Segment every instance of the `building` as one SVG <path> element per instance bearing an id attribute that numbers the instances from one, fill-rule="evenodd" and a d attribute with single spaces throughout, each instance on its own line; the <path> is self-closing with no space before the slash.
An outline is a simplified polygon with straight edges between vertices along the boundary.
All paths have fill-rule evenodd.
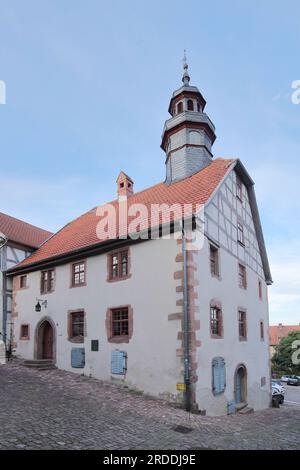
<path id="1" fill-rule="evenodd" d="M 6 277 L 3 272 L 11 268 L 19 263 L 27 257 L 52 235 L 51 233 L 10 216 L 0 212 L 0 236 L 2 243 L 0 240 L 0 289 L 1 293 L 0 298 L 0 339 L 3 339 L 8 348 L 9 344 L 11 325 L 12 283 L 12 279 Z"/>
<path id="2" fill-rule="evenodd" d="M 270 354 L 271 358 L 274 354 L 275 352 L 275 346 L 277 346 L 282 338 L 287 336 L 290 332 L 295 331 L 300 331 L 300 324 L 298 325 L 284 325 L 280 323 L 277 325 L 271 325 L 269 328 L 269 338 L 270 350 Z"/>
<path id="3" fill-rule="evenodd" d="M 182 86 L 172 94 L 169 108 L 170 118 L 165 122 L 161 146 L 165 153 L 166 180 L 135 194 L 133 180 L 121 171 L 117 180 L 117 198 L 109 204 L 92 209 L 64 227 L 27 259 L 9 272 L 13 279 L 14 343 L 18 355 L 28 360 L 52 360 L 59 368 L 121 383 L 149 394 L 185 404 L 187 409 L 192 408 L 211 415 L 222 415 L 244 405 L 261 410 L 270 404 L 270 378 L 268 336 L 268 301 L 267 286 L 272 282 L 252 180 L 241 162 L 236 159 L 213 158 L 212 146 L 216 137 L 214 125 L 204 111 L 206 103 L 198 88 L 190 85 L 188 67 L 185 62 Z M 26 276 L 26 287 L 19 281 Z M 169 227 L 172 235 L 166 236 Z"/>

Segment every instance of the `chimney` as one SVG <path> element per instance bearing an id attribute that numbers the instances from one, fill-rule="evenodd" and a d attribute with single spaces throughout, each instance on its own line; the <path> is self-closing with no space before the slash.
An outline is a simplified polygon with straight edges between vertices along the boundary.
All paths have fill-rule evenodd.
<path id="1" fill-rule="evenodd" d="M 126 198 L 133 194 L 133 184 L 134 184 L 131 178 L 122 171 L 121 171 L 117 179 L 117 188 L 118 200 L 120 201 L 128 199 Z"/>

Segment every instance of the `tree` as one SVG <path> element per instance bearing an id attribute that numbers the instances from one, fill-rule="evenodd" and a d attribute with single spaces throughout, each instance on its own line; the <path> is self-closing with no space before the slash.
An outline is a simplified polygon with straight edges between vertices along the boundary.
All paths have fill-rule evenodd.
<path id="1" fill-rule="evenodd" d="M 273 372 L 277 372 L 279 374 L 283 374 L 296 375 L 300 376 L 300 330 L 290 332 L 286 337 L 282 338 L 277 346 L 275 346 L 275 353 L 272 359 L 272 368 Z"/>

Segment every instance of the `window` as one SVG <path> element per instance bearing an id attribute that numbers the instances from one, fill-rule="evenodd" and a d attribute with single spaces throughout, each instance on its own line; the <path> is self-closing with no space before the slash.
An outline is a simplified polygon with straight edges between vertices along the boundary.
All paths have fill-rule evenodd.
<path id="1" fill-rule="evenodd" d="M 193 101 L 192 100 L 188 100 L 187 103 L 187 109 L 191 111 L 195 110 L 194 109 Z"/>
<path id="2" fill-rule="evenodd" d="M 85 262 L 81 262 L 79 263 L 74 263 L 72 266 L 72 287 L 83 285 L 85 285 L 86 275 L 85 270 L 86 272 L 85 266 Z"/>
<path id="3" fill-rule="evenodd" d="M 223 393 L 225 391 L 226 383 L 226 378 L 225 363 L 224 358 L 220 357 L 218 357 L 213 359 L 212 364 L 212 386 L 213 394 L 216 395 Z"/>
<path id="4" fill-rule="evenodd" d="M 213 245 L 210 245 L 210 267 L 212 276 L 214 276 L 218 277 L 219 275 L 219 252 L 218 248 Z"/>
<path id="5" fill-rule="evenodd" d="M 220 308 L 213 306 L 211 306 L 210 311 L 210 321 L 211 335 L 214 337 L 222 337 L 222 312 Z"/>
<path id="6" fill-rule="evenodd" d="M 113 309 L 111 318 L 112 322 L 112 335 L 113 337 L 118 336 L 128 336 L 129 330 L 128 312 L 128 308 L 123 308 L 121 309 Z"/>
<path id="7" fill-rule="evenodd" d="M 245 340 L 247 337 L 247 333 L 246 316 L 246 312 L 244 311 L 239 310 L 238 313 L 238 319 L 239 335 L 239 339 L 241 340 Z"/>
<path id="8" fill-rule="evenodd" d="M 20 276 L 20 288 L 22 289 L 27 287 L 27 275 L 24 275 Z"/>
<path id="9" fill-rule="evenodd" d="M 239 200 L 242 201 L 242 183 L 239 177 L 237 175 L 236 184 L 236 195 Z"/>
<path id="10" fill-rule="evenodd" d="M 201 108 L 199 102 L 197 102 L 197 111 L 200 112 L 201 112 Z"/>
<path id="11" fill-rule="evenodd" d="M 75 312 L 70 312 L 69 323 L 69 339 L 74 340 L 78 342 L 83 342 L 84 336 L 84 311 L 77 311 Z"/>
<path id="12" fill-rule="evenodd" d="M 22 326 L 21 324 L 20 333 L 20 339 L 22 340 L 29 339 L 29 325 L 27 324 L 23 324 Z"/>
<path id="13" fill-rule="evenodd" d="M 264 325 L 263 321 L 260 321 L 260 337 L 261 341 L 264 341 Z"/>
<path id="14" fill-rule="evenodd" d="M 48 293 L 54 291 L 54 270 L 52 269 L 51 270 L 43 271 L 42 270 L 41 277 L 41 293 Z"/>
<path id="15" fill-rule="evenodd" d="M 258 282 L 258 287 L 259 299 L 262 300 L 262 283 L 260 279 Z"/>
<path id="16" fill-rule="evenodd" d="M 129 261 L 128 250 L 125 250 L 109 255 L 109 260 L 110 264 L 109 271 L 109 280 L 120 280 L 128 277 L 129 271 Z"/>
<path id="17" fill-rule="evenodd" d="M 177 106 L 177 112 L 178 114 L 183 112 L 183 103 L 181 102 L 179 102 Z"/>
<path id="18" fill-rule="evenodd" d="M 247 287 L 246 271 L 246 267 L 244 265 L 240 264 L 239 265 L 239 287 L 246 289 Z"/>
<path id="19" fill-rule="evenodd" d="M 239 222 L 238 221 L 237 228 L 237 239 L 240 244 L 244 245 L 244 229 L 243 225 Z"/>

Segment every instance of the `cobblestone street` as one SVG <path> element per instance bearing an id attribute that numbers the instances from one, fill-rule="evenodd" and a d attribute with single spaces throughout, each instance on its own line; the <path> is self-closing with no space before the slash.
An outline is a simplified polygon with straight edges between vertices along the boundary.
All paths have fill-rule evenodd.
<path id="1" fill-rule="evenodd" d="M 300 447 L 300 407 L 287 405 L 277 409 L 271 409 L 243 416 L 206 417 L 197 415 L 188 415 L 185 411 L 175 408 L 164 402 L 146 397 L 119 387 L 79 375 L 57 370 L 39 371 L 26 368 L 18 363 L 14 362 L 0 367 L 0 449 L 203 449 L 296 449 Z M 177 433 L 174 429 L 178 424 L 192 429 L 188 434 Z"/>

